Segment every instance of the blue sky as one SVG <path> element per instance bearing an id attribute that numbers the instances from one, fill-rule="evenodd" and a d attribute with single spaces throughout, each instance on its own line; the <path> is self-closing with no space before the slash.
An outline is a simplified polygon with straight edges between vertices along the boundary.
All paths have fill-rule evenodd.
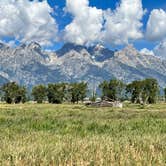
<path id="1" fill-rule="evenodd" d="M 11 44 L 15 43 L 16 45 L 23 42 L 33 41 L 35 40 L 43 45 L 43 47 L 56 50 L 62 46 L 66 42 L 74 42 L 77 44 L 85 44 L 89 45 L 97 43 L 101 41 L 104 44 L 113 49 L 119 49 L 123 47 L 128 43 L 132 43 L 136 48 L 140 50 L 144 48 L 151 50 L 159 46 L 166 41 L 166 32 L 163 27 L 166 29 L 166 0 L 123 0 L 119 1 L 115 0 L 58 0 L 36 1 L 20 0 L 20 2 L 9 0 L 4 2 L 0 2 L 1 11 L 0 12 L 0 40 L 4 42 L 8 42 Z M 119 22 L 122 28 L 125 27 L 124 30 L 119 30 L 117 31 Z M 83 25 L 84 22 L 90 25 L 89 29 Z M 132 9 L 132 4 L 136 13 L 128 11 Z M 106 30 L 97 37 L 96 36 L 97 33 L 102 31 Z M 12 32 L 11 25 L 16 24 Z M 84 15 L 83 12 L 88 12 L 92 14 Z M 128 5 L 128 10 L 125 10 L 125 5 Z M 102 20 L 101 11 L 104 16 L 104 20 Z M 127 27 L 126 20 L 129 25 L 130 23 L 132 28 L 128 25 Z M 15 12 L 11 7 L 12 6 L 16 11 L 20 12 Z M 5 6 L 7 10 L 2 10 Z M 125 18 L 126 13 L 130 13 Z M 146 25 L 149 21 L 149 27 Z M 53 12 L 49 11 L 53 8 Z M 84 17 L 81 22 L 81 17 Z M 101 40 L 100 36 L 104 37 Z M 161 26 L 157 27 L 160 23 Z M 78 33 L 74 32 L 78 30 Z M 128 35 L 127 33 L 131 31 Z M 22 14 L 15 14 L 20 13 Z"/>
<path id="2" fill-rule="evenodd" d="M 65 13 L 63 13 L 63 8 L 65 7 L 66 1 L 64 0 L 48 0 L 49 5 L 54 8 L 55 8 L 56 5 L 56 17 L 55 17 L 59 25 L 59 28 L 62 29 L 69 23 L 71 22 L 71 15 L 69 15 L 61 16 Z M 143 8 L 146 9 L 147 9 L 147 13 L 144 16 L 142 20 L 143 24 L 143 31 L 147 30 L 146 29 L 146 25 L 149 17 L 150 12 L 154 9 L 162 9 L 166 10 L 166 1 L 164 0 L 142 0 Z M 116 7 L 117 3 L 121 3 L 120 2 L 119 0 L 90 0 L 90 6 L 94 6 L 100 9 L 106 9 L 111 8 L 113 11 Z M 153 49 L 155 47 L 156 43 L 156 42 L 147 41 L 143 39 L 133 42 L 134 46 L 138 49 L 141 49 L 145 47 L 149 49 Z M 55 47 L 56 49 L 60 47 L 61 47 L 62 43 L 56 45 Z M 124 47 L 122 46 L 115 46 L 118 48 Z"/>

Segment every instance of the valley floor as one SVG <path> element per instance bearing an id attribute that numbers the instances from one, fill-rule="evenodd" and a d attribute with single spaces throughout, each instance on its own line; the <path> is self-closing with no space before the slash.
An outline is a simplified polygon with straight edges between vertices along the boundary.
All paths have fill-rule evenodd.
<path id="1" fill-rule="evenodd" d="M 65 165 L 96 165 L 125 165 L 129 166 L 140 165 L 166 165 L 166 104 L 158 104 L 145 107 L 147 108 L 142 108 L 138 105 L 126 104 L 123 109 L 104 108 L 93 108 L 82 105 L 71 105 L 65 104 L 61 105 L 37 104 L 12 105 L 0 104 L 0 165 Z"/>

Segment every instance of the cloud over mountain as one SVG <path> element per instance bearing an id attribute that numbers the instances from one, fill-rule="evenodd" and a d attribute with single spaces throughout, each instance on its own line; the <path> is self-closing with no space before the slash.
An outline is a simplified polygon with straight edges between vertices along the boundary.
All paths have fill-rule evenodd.
<path id="1" fill-rule="evenodd" d="M 166 59 L 166 11 L 165 11 L 162 9 L 155 9 L 151 11 L 147 25 L 146 34 L 146 38 L 151 41 L 154 41 L 158 43 L 156 47 L 155 45 L 154 51 L 155 55 L 156 55 L 161 58 Z"/>
<path id="2" fill-rule="evenodd" d="M 164 41 L 160 42 L 154 49 L 154 53 L 157 54 L 155 55 L 163 59 L 166 59 L 166 41 Z"/>
<path id="3" fill-rule="evenodd" d="M 74 43 L 83 45 L 84 44 L 90 44 L 92 43 L 100 40 L 101 30 L 102 30 L 103 18 L 103 11 L 94 7 L 90 7 L 89 4 L 89 0 L 82 0 L 76 1 L 70 0 L 66 0 L 66 11 L 72 14 L 73 18 L 72 22 L 68 25 L 65 28 L 65 34 L 64 38 L 66 41 Z"/>
<path id="4" fill-rule="evenodd" d="M 116 10 L 112 11 L 109 9 L 106 11 L 104 11 L 105 24 L 104 27 L 104 38 L 103 40 L 108 43 L 118 45 L 123 44 L 127 44 L 129 40 L 134 40 L 139 39 L 143 37 L 143 35 L 141 31 L 142 25 L 143 25 L 141 21 L 144 14 L 144 10 L 143 9 L 141 0 L 121 0 L 121 3 L 117 6 Z"/>
<path id="5" fill-rule="evenodd" d="M 158 55 L 158 51 L 164 58 L 166 54 L 165 48 L 166 34 L 166 11 L 163 9 L 153 9 L 148 14 L 150 19 L 144 18 L 146 10 L 142 7 L 147 3 L 141 0 L 119 0 L 115 7 L 112 5 L 114 1 L 104 7 L 97 2 L 92 2 L 89 0 L 66 0 L 62 1 L 50 0 L 0 0 L 0 41 L 8 43 L 8 45 L 17 45 L 21 43 L 29 43 L 33 41 L 39 43 L 46 48 L 50 49 L 54 48 L 57 49 L 58 44 L 67 43 L 71 43 L 89 46 L 99 44 L 110 46 L 120 46 L 132 43 L 136 40 L 141 43 L 141 47 L 147 47 L 152 50 L 157 41 L 157 45 L 154 50 L 155 54 Z M 141 52 L 151 54 L 153 53 L 147 49 L 143 49 Z M 140 44 L 137 43 L 133 43 L 136 47 Z M 46 47 L 51 45 L 52 43 L 54 47 Z M 54 6 L 58 4 L 60 6 Z"/>
<path id="6" fill-rule="evenodd" d="M 155 55 L 153 51 L 146 48 L 144 48 L 140 50 L 140 53 L 144 55 L 153 55 L 154 56 Z"/>
<path id="7" fill-rule="evenodd" d="M 66 11 L 72 14 L 73 18 L 71 23 L 65 27 L 65 40 L 69 42 L 73 42 L 77 44 L 86 44 L 100 42 L 112 44 L 117 45 L 123 44 L 127 44 L 129 40 L 135 40 L 143 37 L 141 30 L 142 25 L 141 21 L 144 14 L 144 10 L 143 9 L 141 0 L 121 0 L 121 2 L 113 12 L 111 9 L 104 10 L 98 9 L 95 7 L 89 7 L 89 0 L 78 0 L 80 1 L 66 0 Z"/>
<path id="8" fill-rule="evenodd" d="M 158 41 L 160 41 L 166 38 L 166 12 L 164 10 L 160 9 L 155 9 L 151 11 L 147 25 L 146 35 L 149 40 Z"/>
<path id="9" fill-rule="evenodd" d="M 27 42 L 36 41 L 43 45 L 48 45 L 52 43 L 52 41 L 56 39 L 57 31 L 57 24 L 55 20 L 51 15 L 52 9 L 48 4 L 47 1 L 41 1 L 43 2 L 36 1 L 18 0 L 20 1 L 12 0 L 6 0 L 4 1 L 0 1 L 0 38 L 2 38 L 7 37 L 12 39 L 13 40 L 17 40 L 21 42 Z"/>

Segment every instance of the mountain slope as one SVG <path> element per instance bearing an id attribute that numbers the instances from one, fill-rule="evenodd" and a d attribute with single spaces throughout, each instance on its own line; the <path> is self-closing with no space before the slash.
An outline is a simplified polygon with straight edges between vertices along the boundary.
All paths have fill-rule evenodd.
<path id="1" fill-rule="evenodd" d="M 134 80 L 148 78 L 146 77 L 151 77 L 156 78 L 161 86 L 165 86 L 166 84 L 166 61 L 162 60 L 155 56 L 149 55 L 144 55 L 140 54 L 137 50 L 130 45 L 122 50 L 115 53 L 114 57 L 105 62 L 105 64 L 103 68 L 108 71 L 112 71 L 112 73 L 115 77 L 123 80 L 126 82 L 130 82 Z"/>
<path id="2" fill-rule="evenodd" d="M 0 85 L 4 85 L 3 84 L 8 82 L 8 80 L 2 76 L 0 74 Z"/>
<path id="3" fill-rule="evenodd" d="M 12 48 L 0 42 L 0 75 L 1 77 L 0 82 L 3 82 L 4 79 L 12 81 L 16 81 L 21 84 L 27 85 L 30 89 L 33 85 L 40 84 L 45 84 L 55 82 L 64 82 L 87 81 L 90 87 L 97 87 L 100 82 L 106 79 L 117 78 L 122 80 L 126 82 L 130 82 L 137 79 L 143 79 L 148 77 L 152 77 L 156 78 L 159 82 L 162 87 L 166 86 L 166 61 L 159 58 L 155 56 L 149 55 L 143 55 L 138 52 L 134 47 L 130 45 L 120 51 L 115 52 L 110 50 L 106 48 L 101 45 L 97 45 L 92 47 L 88 47 L 76 45 L 70 43 L 66 44 L 59 50 L 55 52 L 47 52 L 42 50 L 41 46 L 37 43 L 33 42 L 28 45 L 23 44 L 15 48 Z"/>

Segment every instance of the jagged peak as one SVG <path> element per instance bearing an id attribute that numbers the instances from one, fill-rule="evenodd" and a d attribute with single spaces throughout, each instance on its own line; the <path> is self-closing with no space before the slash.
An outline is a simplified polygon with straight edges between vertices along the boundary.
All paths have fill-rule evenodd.
<path id="1" fill-rule="evenodd" d="M 133 44 L 129 44 L 122 50 L 127 50 L 128 51 L 129 50 L 138 51 L 134 46 Z"/>
<path id="2" fill-rule="evenodd" d="M 75 52 L 80 52 L 82 50 L 87 48 L 84 46 L 79 45 L 72 43 L 65 43 L 61 49 L 57 51 L 56 50 L 56 55 L 57 53 L 58 57 L 60 57 L 72 50 L 77 51 Z"/>
<path id="3" fill-rule="evenodd" d="M 139 55 L 140 54 L 138 50 L 131 44 L 128 44 L 125 48 L 118 52 L 126 53 L 124 54 L 128 55 Z"/>
<path id="4" fill-rule="evenodd" d="M 35 42 L 32 42 L 28 44 L 28 48 L 33 49 L 41 49 L 41 47 L 39 43 Z"/>
<path id="5" fill-rule="evenodd" d="M 76 44 L 72 43 L 68 42 L 70 43 L 66 43 L 62 46 L 65 47 L 71 47 L 78 46 Z"/>
<path id="6" fill-rule="evenodd" d="M 0 42 L 0 49 L 5 48 L 9 47 L 8 46 L 6 43 Z"/>
<path id="7" fill-rule="evenodd" d="M 24 43 L 22 43 L 22 45 L 21 43 L 19 47 L 24 49 L 27 45 Z"/>
<path id="8" fill-rule="evenodd" d="M 96 51 L 97 49 L 99 51 L 105 48 L 102 44 L 98 44 L 94 47 Z"/>
<path id="9" fill-rule="evenodd" d="M 80 49 L 87 48 L 85 46 L 72 43 L 65 43 L 63 47 L 64 48 L 68 49 L 66 48 L 72 49 L 70 48 L 75 49 L 77 49 L 75 50 Z"/>

